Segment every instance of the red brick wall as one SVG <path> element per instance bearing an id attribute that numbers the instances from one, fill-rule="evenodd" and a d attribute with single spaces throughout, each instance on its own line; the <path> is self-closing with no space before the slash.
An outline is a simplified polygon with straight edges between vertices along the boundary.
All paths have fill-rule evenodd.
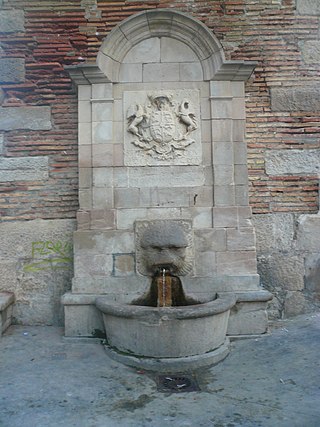
<path id="1" fill-rule="evenodd" d="M 294 0 L 290 0 L 178 1 L 153 0 L 147 1 L 115 1 L 75 0 L 62 1 L 52 0 L 41 1 L 3 0 L 1 10 L 18 9 L 25 11 L 25 32 L 0 35 L 1 50 L 0 56 L 26 59 L 26 77 L 23 83 L 2 85 L 5 95 L 3 106 L 52 106 L 52 130 L 42 131 L 5 131 L 3 155 L 11 157 L 49 155 L 49 181 L 8 183 L 0 186 L 0 213 L 4 220 L 43 218 L 73 218 L 77 209 L 77 118 L 76 93 L 63 66 L 86 61 L 94 61 L 101 42 L 116 24 L 132 14 L 145 9 L 167 7 L 190 13 L 212 29 L 223 45 L 227 59 L 256 60 L 258 64 L 254 74 L 247 84 L 247 133 L 250 188 L 250 203 L 255 213 L 281 212 L 317 212 L 318 176 L 267 176 L 265 169 L 265 150 L 296 148 L 319 148 L 320 119 L 315 112 L 275 112 L 271 109 L 270 88 L 280 86 L 295 86 L 320 79 L 320 66 L 316 64 L 306 66 L 301 58 L 300 43 L 310 38 L 317 39 L 319 16 L 297 16 Z"/>

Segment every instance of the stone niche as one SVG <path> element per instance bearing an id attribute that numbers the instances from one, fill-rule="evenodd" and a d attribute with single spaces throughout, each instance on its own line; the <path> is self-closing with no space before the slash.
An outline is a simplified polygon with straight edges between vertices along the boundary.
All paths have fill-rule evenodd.
<path id="1" fill-rule="evenodd" d="M 99 51 L 96 65 L 84 65 L 67 68 L 78 89 L 79 121 L 79 196 L 80 208 L 77 218 L 78 227 L 74 234 L 74 276 L 71 293 L 64 294 L 65 336 L 94 336 L 97 331 L 103 329 L 102 319 L 94 304 L 97 296 L 106 295 L 116 301 L 129 302 L 145 293 L 150 285 L 150 277 L 142 274 L 137 264 L 136 227 L 147 221 L 177 220 L 190 225 L 189 235 L 192 242 L 192 269 L 181 278 L 186 293 L 199 301 L 209 301 L 218 293 L 234 293 L 238 301 L 231 314 L 228 329 L 229 335 L 258 334 L 266 332 L 267 322 L 265 306 L 271 295 L 260 288 L 256 262 L 255 232 L 251 220 L 251 210 L 248 203 L 248 186 L 245 132 L 245 101 L 244 84 L 253 71 L 255 64 L 251 62 L 225 60 L 223 49 L 214 34 L 200 22 L 189 15 L 172 10 L 159 9 L 136 14 L 120 23 L 106 38 Z"/>

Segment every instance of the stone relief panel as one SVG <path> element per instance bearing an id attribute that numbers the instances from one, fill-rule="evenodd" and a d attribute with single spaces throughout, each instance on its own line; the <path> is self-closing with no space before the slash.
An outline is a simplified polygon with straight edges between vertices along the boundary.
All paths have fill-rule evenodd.
<path id="1" fill-rule="evenodd" d="M 199 165 L 202 159 L 200 121 L 200 106 L 198 90 L 168 90 L 166 91 L 131 91 L 124 92 L 124 161 L 126 166 L 181 165 Z"/>

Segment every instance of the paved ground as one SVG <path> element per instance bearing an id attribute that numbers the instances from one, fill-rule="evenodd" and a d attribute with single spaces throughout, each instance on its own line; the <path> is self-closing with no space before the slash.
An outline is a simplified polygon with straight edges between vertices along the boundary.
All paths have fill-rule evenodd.
<path id="1" fill-rule="evenodd" d="M 0 341 L 0 427 L 132 427 L 234 427 L 238 426 L 253 427 L 320 427 L 320 314 L 313 314 L 278 324 L 273 330 L 272 335 L 257 339 L 239 340 L 232 344 L 232 351 L 226 360 L 212 368 L 194 372 L 202 391 L 185 393 L 165 393 L 158 391 L 154 375 L 127 367 L 109 359 L 100 344 L 70 342 L 63 339 L 63 329 L 51 327 L 11 327 Z"/>

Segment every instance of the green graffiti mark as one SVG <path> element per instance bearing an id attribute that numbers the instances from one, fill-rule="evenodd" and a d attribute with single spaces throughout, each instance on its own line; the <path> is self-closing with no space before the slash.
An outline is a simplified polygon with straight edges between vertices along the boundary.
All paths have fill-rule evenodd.
<path id="1" fill-rule="evenodd" d="M 29 263 L 24 266 L 24 271 L 29 272 L 34 272 L 46 270 L 51 269 L 49 270 L 69 269 L 73 259 L 72 250 L 73 252 L 72 244 L 69 242 L 63 242 L 59 241 L 55 242 L 49 241 L 37 241 L 32 243 L 32 255 L 33 261 Z"/>

